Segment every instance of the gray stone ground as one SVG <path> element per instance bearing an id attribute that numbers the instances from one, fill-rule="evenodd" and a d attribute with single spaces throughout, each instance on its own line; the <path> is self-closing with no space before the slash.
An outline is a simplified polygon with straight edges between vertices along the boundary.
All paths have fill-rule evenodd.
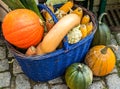
<path id="1" fill-rule="evenodd" d="M 64 81 L 62 76 L 55 79 L 51 80 L 47 82 L 35 82 L 29 79 L 22 71 L 19 65 L 7 48 L 4 42 L 4 40 L 0 39 L 0 89 L 69 89 L 66 84 L 65 81 Z M 120 89 L 120 77 L 116 74 L 118 73 L 116 67 L 110 74 L 104 77 L 94 77 L 93 82 L 88 89 Z"/>

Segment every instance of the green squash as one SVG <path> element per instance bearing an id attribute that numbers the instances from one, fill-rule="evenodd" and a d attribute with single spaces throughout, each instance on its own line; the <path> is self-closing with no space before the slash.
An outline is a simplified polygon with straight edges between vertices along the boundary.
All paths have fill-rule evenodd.
<path id="1" fill-rule="evenodd" d="M 93 79 L 93 75 L 92 72 L 88 66 L 82 63 L 74 63 L 72 64 L 66 69 L 65 78 L 67 85 L 70 89 L 87 89 L 90 84 L 91 84 Z"/>
<path id="2" fill-rule="evenodd" d="M 102 19 L 105 14 L 106 16 L 106 13 L 102 13 L 99 18 L 98 28 L 96 32 L 95 33 L 92 43 L 92 46 L 99 45 L 109 45 L 111 42 L 111 32 L 109 28 L 105 23 L 101 22 Z"/>

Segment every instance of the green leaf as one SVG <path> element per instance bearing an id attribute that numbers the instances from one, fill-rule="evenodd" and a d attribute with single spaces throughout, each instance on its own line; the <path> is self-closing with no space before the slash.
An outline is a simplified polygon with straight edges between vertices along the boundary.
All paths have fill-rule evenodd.
<path id="1" fill-rule="evenodd" d="M 8 4 L 8 7 L 12 10 L 21 8 L 25 8 L 24 5 L 19 1 L 21 0 L 2 0 L 7 6 Z"/>
<path id="2" fill-rule="evenodd" d="M 43 22 L 44 20 L 41 14 L 42 13 L 40 13 L 36 3 L 34 0 L 2 0 L 7 6 L 8 4 L 8 6 L 11 10 L 23 8 L 31 9 L 33 11 L 40 17 Z"/>
<path id="3" fill-rule="evenodd" d="M 25 7 L 25 8 L 30 9 L 36 13 L 42 20 L 43 22 L 44 20 L 42 16 L 41 13 L 40 13 L 36 3 L 35 0 L 20 0 Z"/>

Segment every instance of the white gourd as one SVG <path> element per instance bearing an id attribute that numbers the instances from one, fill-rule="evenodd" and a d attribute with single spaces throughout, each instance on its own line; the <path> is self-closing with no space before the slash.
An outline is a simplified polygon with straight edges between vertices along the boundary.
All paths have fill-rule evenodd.
<path id="1" fill-rule="evenodd" d="M 71 31 L 69 31 L 67 35 L 68 39 L 68 43 L 73 44 L 79 42 L 81 40 L 82 34 L 80 30 L 78 29 L 80 29 L 80 25 L 76 26 L 78 27 L 74 27 Z"/>

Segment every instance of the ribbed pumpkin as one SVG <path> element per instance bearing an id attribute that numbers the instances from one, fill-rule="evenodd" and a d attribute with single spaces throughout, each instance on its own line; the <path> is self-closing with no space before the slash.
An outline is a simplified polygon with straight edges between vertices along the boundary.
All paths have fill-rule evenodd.
<path id="1" fill-rule="evenodd" d="M 93 76 L 92 72 L 88 66 L 82 63 L 74 63 L 70 65 L 67 69 L 65 75 L 65 79 L 67 84 L 70 89 L 87 89 L 92 82 L 93 78 Z"/>
<path id="2" fill-rule="evenodd" d="M 41 20 L 37 14 L 31 10 L 25 9 L 17 9 L 15 10 L 14 10 L 8 13 L 5 17 L 3 21 L 2 26 L 3 35 L 7 41 L 16 46 L 20 48 L 27 48 L 31 46 L 31 45 L 35 45 L 34 46 L 38 44 L 41 40 L 43 36 L 44 29 L 40 21 L 41 21 Z"/>
<path id="3" fill-rule="evenodd" d="M 115 65 L 116 59 L 115 55 L 111 49 L 107 46 L 102 45 L 98 45 L 93 47 L 92 47 L 87 54 L 85 58 L 85 62 L 89 67 L 92 71 L 93 73 L 93 75 L 98 76 L 104 76 L 110 73 L 113 69 Z"/>

